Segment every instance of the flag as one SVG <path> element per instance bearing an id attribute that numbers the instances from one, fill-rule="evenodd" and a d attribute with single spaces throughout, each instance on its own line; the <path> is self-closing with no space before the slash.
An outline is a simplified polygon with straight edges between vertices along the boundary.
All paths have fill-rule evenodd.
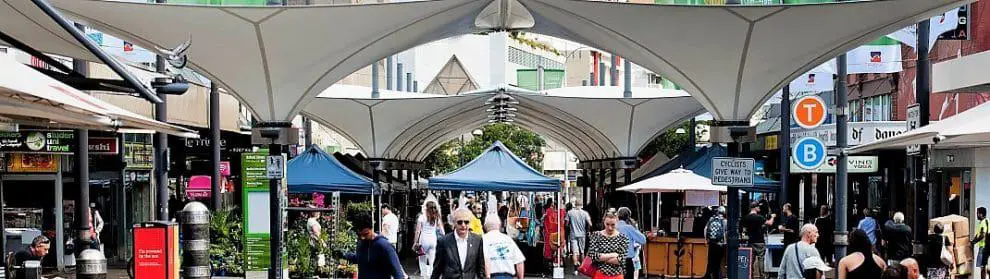
<path id="1" fill-rule="evenodd" d="M 799 77 L 790 83 L 790 88 L 791 92 L 821 92 L 834 90 L 834 82 L 833 75 L 836 74 L 834 60 L 832 60 L 817 67 Z"/>
<path id="2" fill-rule="evenodd" d="M 899 42 L 888 37 L 884 37 L 852 50 L 847 53 L 847 66 L 848 74 L 873 73 L 893 73 L 902 71 L 902 65 L 901 48 Z"/>
<path id="3" fill-rule="evenodd" d="M 940 35 L 957 29 L 959 25 L 959 8 L 956 8 L 945 13 L 931 18 L 930 23 L 929 50 L 933 49 L 935 43 Z M 886 36 L 916 49 L 918 37 L 917 30 L 917 25 L 911 25 Z"/>

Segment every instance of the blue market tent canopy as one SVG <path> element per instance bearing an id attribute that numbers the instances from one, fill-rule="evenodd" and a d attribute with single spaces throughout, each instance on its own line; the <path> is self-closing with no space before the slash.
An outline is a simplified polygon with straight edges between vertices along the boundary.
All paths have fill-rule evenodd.
<path id="1" fill-rule="evenodd" d="M 478 157 L 461 168 L 444 176 L 429 178 L 429 188 L 435 190 L 493 191 L 523 191 L 546 192 L 558 192 L 561 186 L 560 180 L 544 176 L 529 166 L 514 154 L 500 142 L 496 142 Z"/>
<path id="2" fill-rule="evenodd" d="M 289 193 L 338 192 L 352 194 L 372 194 L 373 182 L 361 176 L 347 168 L 333 157 L 314 145 L 287 163 L 287 181 Z"/>
<path id="3" fill-rule="evenodd" d="M 649 174 L 645 175 L 636 181 L 638 181 L 664 174 L 681 167 L 690 170 L 696 174 L 706 177 L 711 178 L 712 172 L 712 159 L 716 157 L 726 157 L 728 152 L 726 148 L 720 145 L 715 145 L 704 147 L 698 150 L 691 150 L 683 152 Z M 765 177 L 756 175 L 754 178 L 754 187 L 743 188 L 747 191 L 758 192 L 776 192 L 779 186 L 779 182 L 771 180 Z"/>

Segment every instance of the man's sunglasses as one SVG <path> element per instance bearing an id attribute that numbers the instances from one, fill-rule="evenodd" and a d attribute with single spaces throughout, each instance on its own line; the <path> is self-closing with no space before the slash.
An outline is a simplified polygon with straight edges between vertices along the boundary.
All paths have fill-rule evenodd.
<path id="1" fill-rule="evenodd" d="M 466 225 L 470 224 L 470 221 L 468 220 L 460 220 L 456 221 L 456 224 L 462 225 Z"/>

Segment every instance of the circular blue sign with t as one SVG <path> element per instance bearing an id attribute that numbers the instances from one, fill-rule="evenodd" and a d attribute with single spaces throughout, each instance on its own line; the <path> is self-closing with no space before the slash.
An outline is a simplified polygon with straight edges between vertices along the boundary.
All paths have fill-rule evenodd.
<path id="1" fill-rule="evenodd" d="M 826 160 L 826 146 L 821 140 L 815 137 L 805 137 L 797 141 L 792 150 L 792 159 L 800 168 L 809 170 L 819 168 Z"/>

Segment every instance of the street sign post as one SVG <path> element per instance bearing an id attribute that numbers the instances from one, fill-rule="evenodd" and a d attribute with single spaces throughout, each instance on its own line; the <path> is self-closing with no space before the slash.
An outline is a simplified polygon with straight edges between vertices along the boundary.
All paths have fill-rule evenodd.
<path id="1" fill-rule="evenodd" d="M 266 162 L 267 178 L 272 179 L 280 179 L 284 178 L 284 156 L 268 156 Z"/>
<path id="2" fill-rule="evenodd" d="M 906 125 L 907 125 L 906 130 L 909 131 L 919 128 L 920 124 L 920 118 L 921 112 L 920 105 L 916 103 L 908 106 L 906 114 L 907 114 Z M 907 155 L 912 156 L 918 155 L 921 153 L 921 149 L 920 145 L 910 145 L 906 147 L 906 151 Z"/>
<path id="3" fill-rule="evenodd" d="M 799 167 L 803 169 L 810 170 L 820 167 L 826 160 L 826 152 L 827 152 L 825 144 L 819 139 L 815 137 L 806 137 L 797 141 L 792 150 L 792 161 Z"/>
<path id="4" fill-rule="evenodd" d="M 712 171 L 712 184 L 734 187 L 742 187 L 753 186 L 755 160 L 751 158 L 739 158 L 717 157 L 713 158 Z"/>
<path id="5" fill-rule="evenodd" d="M 794 102 L 792 110 L 792 117 L 799 126 L 806 129 L 812 129 L 817 127 L 824 123 L 827 117 L 827 108 L 825 103 L 819 96 L 805 96 Z"/>

